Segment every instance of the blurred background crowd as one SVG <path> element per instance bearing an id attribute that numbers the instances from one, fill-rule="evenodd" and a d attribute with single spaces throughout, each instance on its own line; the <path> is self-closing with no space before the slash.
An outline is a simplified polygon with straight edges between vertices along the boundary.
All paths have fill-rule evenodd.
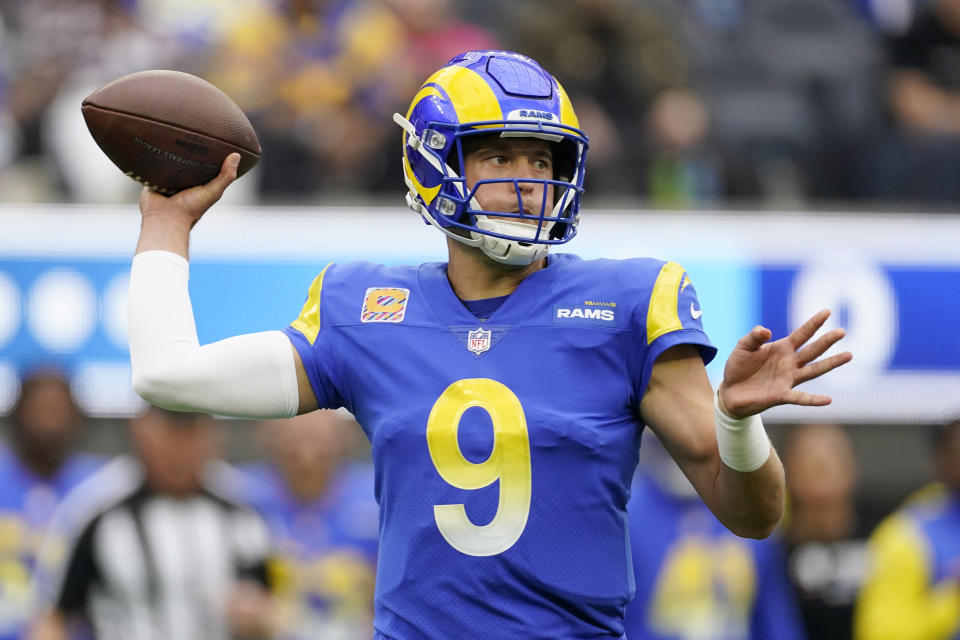
<path id="1" fill-rule="evenodd" d="M 79 116 L 80 100 L 101 85 L 127 73 L 150 68 L 178 69 L 205 77 L 234 98 L 251 118 L 265 151 L 258 168 L 227 194 L 241 203 L 313 205 L 401 201 L 399 133 L 389 116 L 402 112 L 425 77 L 455 54 L 466 49 L 503 48 L 529 53 L 562 80 L 591 139 L 587 178 L 591 206 L 694 209 L 725 208 L 955 212 L 960 188 L 960 0 L 242 0 L 0 0 L 0 203 L 133 203 L 138 187 L 99 156 Z M 64 372 L 39 368 L 23 378 L 13 410 L 0 420 L 0 639 L 35 638 L 86 637 L 71 625 L 114 571 L 91 540 L 122 535 L 107 526 L 108 506 L 124 505 L 140 528 L 148 519 L 150 497 L 204 498 L 257 513 L 271 542 L 256 554 L 225 555 L 219 568 L 237 562 L 236 578 L 203 595 L 228 637 L 369 639 L 377 527 L 369 450 L 350 416 L 330 411 L 281 422 L 178 420 L 162 413 L 125 419 L 84 416 Z M 948 428 L 937 425 L 768 425 L 786 466 L 790 497 L 785 524 L 769 542 L 743 541 L 723 531 L 653 441 L 645 441 L 630 523 L 646 540 L 633 548 L 638 594 L 626 621 L 630 640 L 960 639 L 960 424 Z M 144 584 L 193 593 L 201 588 L 185 573 L 167 582 L 167 568 L 186 561 L 162 544 L 161 530 L 195 526 L 179 515 L 156 528 L 149 526 L 130 544 L 142 545 Z M 128 493 L 78 508 L 77 491 L 117 490 L 116 462 L 135 468 Z M 211 625 L 184 615 L 173 622 L 212 639 Z"/>
<path id="2" fill-rule="evenodd" d="M 254 202 L 329 202 L 378 193 L 393 198 L 397 191 L 395 111 L 404 112 L 414 91 L 441 62 L 466 49 L 503 48 L 527 52 L 562 79 L 592 140 L 587 185 L 594 203 L 607 199 L 641 201 L 650 207 L 697 207 L 745 204 L 775 207 L 897 206 L 941 208 L 960 195 L 954 173 L 960 157 L 960 1 L 944 0 L 484 0 L 34 0 L 0 1 L 0 200 L 120 200 L 129 195 L 105 189 L 94 176 L 78 177 L 79 147 L 90 143 L 76 112 L 79 100 L 102 84 L 127 73 L 148 68 L 174 68 L 203 76 L 230 94 L 250 116 L 261 138 L 265 155 L 245 198 Z"/>

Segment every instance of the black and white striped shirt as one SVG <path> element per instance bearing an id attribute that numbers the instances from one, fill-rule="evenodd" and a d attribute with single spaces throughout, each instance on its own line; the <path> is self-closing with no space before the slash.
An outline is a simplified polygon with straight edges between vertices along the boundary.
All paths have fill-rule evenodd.
<path id="1" fill-rule="evenodd" d="M 225 616 L 227 597 L 238 580 L 254 580 L 266 585 L 266 562 L 271 547 L 266 525 L 257 515 L 235 502 L 221 489 L 223 477 L 233 473 L 222 463 L 200 493 L 181 499 L 153 493 L 145 486 L 139 462 L 124 456 L 80 486 L 67 505 L 75 534 L 58 580 L 51 581 L 47 602 L 66 615 L 81 614 L 89 620 L 99 640 L 225 640 L 230 637 Z"/>

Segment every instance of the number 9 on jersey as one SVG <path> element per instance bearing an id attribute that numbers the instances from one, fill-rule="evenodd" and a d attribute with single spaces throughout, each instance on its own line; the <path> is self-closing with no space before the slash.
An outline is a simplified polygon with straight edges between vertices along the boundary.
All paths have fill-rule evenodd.
<path id="1" fill-rule="evenodd" d="M 472 524 L 466 513 L 464 504 L 445 504 L 433 506 L 436 523 L 445 540 L 458 551 L 471 556 L 489 556 L 501 553 L 516 543 L 525 528 L 529 513 L 532 489 L 529 438 L 524 412 L 519 399 L 508 387 L 492 379 L 475 378 L 456 381 L 442 393 L 434 405 L 428 419 L 426 437 L 431 458 L 441 478 L 450 485 L 465 490 L 479 490 L 499 480 L 499 498 L 497 512 L 487 525 Z M 458 438 L 460 422 L 464 412 L 471 407 L 479 407 L 488 413 L 492 422 L 494 438 L 491 454 L 486 460 L 476 463 L 467 460 L 460 449 Z"/>

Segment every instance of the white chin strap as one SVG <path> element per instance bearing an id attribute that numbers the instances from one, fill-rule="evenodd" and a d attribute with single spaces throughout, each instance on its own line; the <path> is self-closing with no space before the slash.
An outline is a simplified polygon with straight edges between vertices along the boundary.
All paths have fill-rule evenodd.
<path id="1" fill-rule="evenodd" d="M 538 228 L 534 225 L 512 220 L 495 220 L 485 215 L 477 215 L 477 227 L 486 231 L 508 235 L 531 238 L 531 243 L 505 239 L 472 231 L 470 233 L 471 237 L 480 242 L 479 247 L 486 255 L 499 262 L 512 265 L 524 265 L 529 264 L 547 255 L 550 245 L 532 243 Z M 543 226 L 543 234 L 548 234 L 553 222 Z"/>
<path id="2" fill-rule="evenodd" d="M 403 169 L 404 180 L 408 188 L 406 198 L 407 206 L 430 224 L 452 238 L 466 245 L 479 248 L 485 255 L 498 262 L 510 265 L 528 265 L 546 256 L 550 245 L 509 240 L 469 230 L 469 237 L 456 233 L 452 228 L 442 227 L 416 197 L 416 186 L 408 175 L 404 164 Z M 511 220 L 494 220 L 485 215 L 476 215 L 478 228 L 491 232 L 535 239 L 538 226 Z M 407 133 L 410 146 L 446 177 L 459 176 L 449 165 L 441 162 L 435 155 L 424 150 L 424 143 L 417 135 L 415 127 L 399 113 L 394 113 L 393 120 Z M 565 194 L 556 204 L 550 216 L 556 217 L 570 200 L 568 187 Z M 548 236 L 555 222 L 543 224 L 541 236 Z M 475 210 L 483 210 L 474 196 L 468 205 Z M 455 185 L 461 197 L 465 197 L 461 186 L 458 181 Z"/>

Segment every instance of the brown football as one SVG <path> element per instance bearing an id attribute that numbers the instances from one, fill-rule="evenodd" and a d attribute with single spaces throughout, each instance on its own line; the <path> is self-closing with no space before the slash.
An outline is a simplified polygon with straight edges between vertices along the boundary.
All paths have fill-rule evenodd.
<path id="1" fill-rule="evenodd" d="M 122 172 L 153 190 L 165 195 L 208 182 L 217 175 L 224 158 L 232 152 L 241 153 L 238 177 L 251 169 L 260 158 L 261 148 L 254 129 L 241 109 L 222 91 L 203 79 L 183 72 L 164 70 L 150 70 L 127 75 L 105 85 L 83 100 L 81 109 L 88 128 L 97 144 Z"/>

